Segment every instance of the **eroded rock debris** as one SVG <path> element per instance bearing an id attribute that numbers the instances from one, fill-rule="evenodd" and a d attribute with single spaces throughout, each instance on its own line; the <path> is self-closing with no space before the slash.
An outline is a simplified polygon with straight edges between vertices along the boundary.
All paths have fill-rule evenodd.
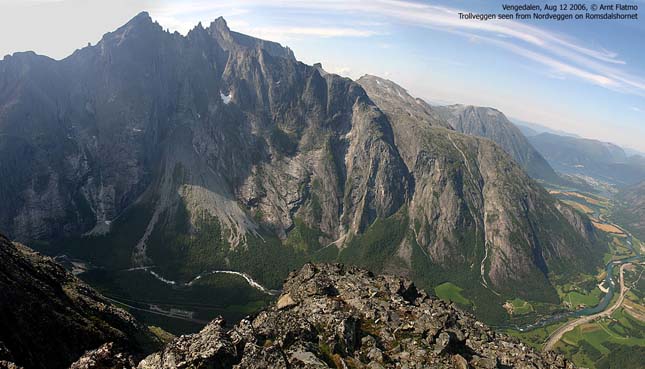
<path id="1" fill-rule="evenodd" d="M 162 350 L 149 356 L 138 364 L 138 369 L 169 368 L 394 368 L 468 368 L 479 369 L 502 368 L 534 369 L 574 368 L 573 364 L 556 353 L 539 353 L 510 337 L 497 333 L 468 314 L 443 301 L 430 296 L 416 288 L 408 279 L 387 275 L 376 276 L 361 268 L 337 264 L 306 264 L 302 269 L 291 274 L 284 285 L 283 293 L 276 304 L 242 321 L 227 332 L 222 319 L 215 319 L 199 333 L 177 338 Z M 92 368 L 77 364 L 73 368 Z"/>

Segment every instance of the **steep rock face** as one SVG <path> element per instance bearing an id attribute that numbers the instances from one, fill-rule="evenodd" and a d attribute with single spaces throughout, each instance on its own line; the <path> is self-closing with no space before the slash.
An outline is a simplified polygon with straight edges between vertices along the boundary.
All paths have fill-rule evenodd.
<path id="1" fill-rule="evenodd" d="M 21 240 L 47 240 L 72 236 L 83 245 L 76 249 L 115 269 L 157 264 L 161 275 L 184 282 L 212 269 L 242 270 L 275 288 L 288 270 L 312 258 L 364 263 L 376 270 L 390 270 L 412 275 L 431 284 L 438 268 L 453 273 L 442 278 L 466 275 L 470 286 L 491 285 L 494 291 L 532 296 L 546 289 L 555 298 L 547 276 L 566 263 L 570 271 L 594 267 L 592 245 L 573 229 L 554 205 L 554 200 L 524 174 L 503 151 L 489 141 L 456 133 L 427 105 L 391 83 L 375 95 L 376 82 L 363 88 L 350 80 L 298 62 L 288 48 L 231 31 L 221 17 L 205 28 L 199 25 L 184 36 L 165 32 L 144 12 L 114 32 L 106 34 L 96 46 L 83 48 L 60 62 L 31 54 L 17 54 L 0 62 L 0 155 L 0 174 L 7 174 L 0 181 L 0 199 L 9 205 L 0 216 L 0 228 Z M 101 244 L 101 253 L 91 254 Z"/>
<path id="2" fill-rule="evenodd" d="M 89 231 L 95 224 L 98 230 L 116 216 L 140 194 L 147 184 L 149 171 L 144 165 L 154 155 L 155 143 L 145 138 L 158 132 L 159 111 L 165 103 L 155 104 L 156 97 L 168 91 L 144 64 L 148 53 L 159 44 L 157 30 L 140 16 L 112 34 L 107 34 L 100 45 L 80 50 L 61 62 L 30 54 L 11 56 L 0 62 L 0 125 L 1 149 L 11 160 L 0 164 L 3 172 L 14 171 L 16 178 L 8 183 L 2 180 L 0 193 L 10 204 L 0 220 L 3 230 L 19 240 L 48 239 L 65 234 Z"/>
<path id="3" fill-rule="evenodd" d="M 456 130 L 465 134 L 488 138 L 499 145 L 505 151 L 533 178 L 545 180 L 554 183 L 558 183 L 562 181 L 548 163 L 537 150 L 535 150 L 528 140 L 516 126 L 508 120 L 502 112 L 492 108 L 464 105 L 436 106 L 435 111 L 442 117 Z"/>
<path id="4" fill-rule="evenodd" d="M 207 198 L 203 209 L 187 208 L 196 218 L 202 209 L 220 220 L 234 243 L 258 226 L 246 215 L 261 210 L 264 221 L 282 235 L 293 226 L 293 218 L 314 194 L 323 206 L 317 220 L 332 239 L 364 228 L 378 216 L 388 216 L 398 209 L 407 197 L 406 170 L 393 144 L 388 122 L 356 84 L 335 75 L 321 76 L 316 69 L 297 62 L 289 49 L 230 31 L 221 17 L 206 29 L 198 26 L 184 38 L 176 34 L 167 34 L 143 12 L 117 31 L 107 34 L 96 46 L 82 49 L 60 62 L 33 55 L 11 57 L 0 64 L 5 99 L 1 99 L 0 135 L 8 141 L 0 146 L 11 160 L 1 166 L 2 173 L 16 170 L 23 174 L 11 183 L 2 182 L 2 196 L 14 202 L 0 223 L 3 229 L 20 240 L 41 239 L 87 231 L 106 232 L 111 221 L 149 189 L 147 194 L 155 203 L 155 222 L 182 202 L 188 205 Z M 33 155 L 32 168 L 18 170 L 18 159 L 26 155 Z M 325 182 L 323 190 L 310 189 L 314 181 Z M 56 138 L 56 142 L 36 145 L 38 139 L 46 140 Z M 238 203 L 246 204 L 250 213 L 240 210 Z M 26 106 L 43 106 L 33 113 Z M 17 79 L 14 69 L 24 69 Z M 312 223 L 312 216 L 301 215 Z"/>
<path id="5" fill-rule="evenodd" d="M 388 112 L 388 114 L 395 115 L 401 119 L 405 118 L 411 120 L 416 121 L 420 124 L 436 127 L 441 127 L 449 129 L 454 129 L 446 118 L 442 116 L 436 107 L 432 107 L 422 99 L 416 98 L 409 94 L 404 88 L 390 80 L 371 75 L 365 75 L 355 81 L 363 87 L 373 101 L 375 101 L 381 109 Z"/>
<path id="6" fill-rule="evenodd" d="M 0 234 L 0 330 L 0 360 L 8 360 L 27 368 L 63 368 L 68 366 L 88 349 L 93 349 L 106 342 L 112 341 L 134 353 L 140 355 L 153 351 L 161 345 L 160 341 L 128 313 L 112 305 L 100 295 L 50 259 L 42 256 L 22 245 L 12 243 Z"/>
<path id="7" fill-rule="evenodd" d="M 369 95 L 386 114 L 392 124 L 396 143 L 414 179 L 415 191 L 409 206 L 410 223 L 414 225 L 414 242 L 403 241 L 398 254 L 409 257 L 416 246 L 420 246 L 425 256 L 434 264 L 460 269 L 462 275 L 478 276 L 481 283 L 497 292 L 509 293 L 519 284 L 530 284 L 542 292 L 548 284 L 548 273 L 552 270 L 561 270 L 569 262 L 585 268 L 577 259 L 581 255 L 587 255 L 587 261 L 593 260 L 595 235 L 589 221 L 554 199 L 524 173 L 518 165 L 498 146 L 487 140 L 468 136 L 441 127 L 439 114 L 423 113 L 425 117 L 419 120 L 406 112 L 411 100 L 405 95 L 391 92 L 394 88 L 391 82 L 372 76 L 364 76 L 359 81 Z M 468 113 L 462 119 L 452 120 L 455 128 L 464 126 Z"/>
<path id="8" fill-rule="evenodd" d="M 166 346 L 163 351 L 151 355 L 139 363 L 139 369 L 196 367 L 205 368 L 395 368 L 401 367 L 420 368 L 573 368 L 572 364 L 558 355 L 551 353 L 540 354 L 511 338 L 496 333 L 469 315 L 442 301 L 433 298 L 420 291 L 408 280 L 387 275 L 375 276 L 368 271 L 336 264 L 306 264 L 301 270 L 290 275 L 284 286 L 282 295 L 275 305 L 241 322 L 226 332 L 220 320 L 215 320 L 197 334 L 180 337 Z"/>

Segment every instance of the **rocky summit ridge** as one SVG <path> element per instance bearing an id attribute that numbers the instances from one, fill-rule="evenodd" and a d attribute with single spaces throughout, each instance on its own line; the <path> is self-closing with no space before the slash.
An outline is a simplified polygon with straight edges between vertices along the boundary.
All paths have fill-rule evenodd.
<path id="1" fill-rule="evenodd" d="M 339 264 L 309 264 L 290 274 L 277 302 L 268 308 L 243 320 L 231 329 L 225 330 L 223 320 L 215 319 L 198 333 L 177 338 L 160 351 L 147 357 L 136 366 L 140 369 L 177 368 L 455 368 L 461 369 L 522 368 L 574 368 L 573 364 L 554 352 L 538 353 L 512 338 L 495 332 L 479 321 L 448 303 L 430 296 L 419 290 L 408 279 L 389 275 L 376 276 L 363 269 Z M 111 345 L 105 345 L 98 350 L 87 353 L 73 368 L 129 368 L 131 364 L 122 353 L 114 353 Z M 104 365 L 100 363 L 118 363 L 117 366 Z"/>
<path id="2" fill-rule="evenodd" d="M 11 242 L 0 233 L 0 368 L 50 369 L 67 367 L 87 350 L 93 349 L 106 342 L 112 342 L 111 346 L 127 350 L 132 357 L 140 357 L 158 349 L 162 343 L 146 326 L 140 323 L 129 313 L 113 305 L 97 292 L 74 276 L 50 258 L 41 255 L 23 245 Z"/>

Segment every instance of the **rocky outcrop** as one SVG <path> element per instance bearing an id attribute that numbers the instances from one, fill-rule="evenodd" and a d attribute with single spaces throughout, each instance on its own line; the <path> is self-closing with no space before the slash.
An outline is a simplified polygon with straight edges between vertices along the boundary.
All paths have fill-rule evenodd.
<path id="1" fill-rule="evenodd" d="M 275 305 L 242 321 L 230 330 L 224 328 L 221 320 L 215 320 L 198 333 L 178 338 L 159 352 L 151 355 L 139 363 L 138 369 L 177 368 L 462 368 L 485 369 L 500 368 L 574 368 L 573 364 L 555 353 L 538 353 L 514 339 L 495 332 L 468 314 L 443 301 L 434 298 L 419 290 L 407 279 L 387 275 L 375 276 L 366 270 L 337 264 L 306 264 L 300 271 L 292 273 L 286 281 L 280 301 L 290 300 L 289 304 Z"/>
<path id="2" fill-rule="evenodd" d="M 14 244 L 0 234 L 0 309 L 0 360 L 6 360 L 27 368 L 65 368 L 82 355 L 85 350 L 93 349 L 107 342 L 114 342 L 136 355 L 148 353 L 158 348 L 161 344 L 158 339 L 128 313 L 112 305 L 98 293 L 69 273 L 51 259 L 43 256 L 20 244 Z"/>
<path id="3" fill-rule="evenodd" d="M 88 351 L 79 359 L 70 366 L 70 369 L 130 369 L 136 367 L 136 361 L 131 355 L 126 353 L 121 349 L 117 348 L 113 342 L 110 342 L 103 345 L 97 349 Z"/>
<path id="4" fill-rule="evenodd" d="M 237 357 L 237 350 L 230 337 L 223 328 L 224 322 L 220 317 L 211 322 L 197 334 L 179 337 L 165 347 L 162 351 L 153 354 L 144 359 L 139 365 L 138 368 L 163 369 L 186 368 L 229 368 L 239 361 Z"/>
<path id="5" fill-rule="evenodd" d="M 567 204 L 560 201 L 556 201 L 555 204 L 557 208 L 567 221 L 574 229 L 577 233 L 583 237 L 587 242 L 594 243 L 597 239 L 597 235 L 593 224 L 589 218 L 585 215 L 576 210 Z"/>

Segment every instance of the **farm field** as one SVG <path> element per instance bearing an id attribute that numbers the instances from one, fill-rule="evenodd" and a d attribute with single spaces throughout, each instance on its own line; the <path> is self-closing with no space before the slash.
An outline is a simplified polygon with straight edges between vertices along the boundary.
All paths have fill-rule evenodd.
<path id="1" fill-rule="evenodd" d="M 563 335 L 554 348 L 572 360 L 580 367 L 595 369 L 619 368 L 624 369 L 641 369 L 645 360 L 645 263 L 641 258 L 624 267 L 625 297 L 621 304 L 611 315 L 579 325 Z M 641 256 L 643 243 L 613 220 L 612 213 L 614 206 L 612 199 L 574 191 L 551 190 L 550 193 L 564 203 L 591 218 L 593 225 L 606 240 L 608 250 L 605 256 L 605 263 Z M 554 310 L 576 311 L 598 305 L 609 287 L 605 285 L 606 269 L 599 269 L 597 275 L 581 275 L 572 281 L 555 286 L 561 301 L 561 306 L 548 306 Z M 528 331 L 507 330 L 506 333 L 519 338 L 534 348 L 542 349 L 545 341 L 558 328 L 578 318 L 570 319 Z M 545 308 L 539 305 L 533 306 L 530 301 L 507 301 L 505 307 L 511 316 L 518 316 L 522 312 L 526 318 L 537 314 Z M 618 268 L 614 268 L 612 278 L 616 281 L 620 280 Z M 617 291 L 608 305 L 611 306 L 619 300 Z M 521 308 L 530 305 L 532 310 Z"/>
<path id="2" fill-rule="evenodd" d="M 448 300 L 464 306 L 469 306 L 473 303 L 461 294 L 462 288 L 450 282 L 447 282 L 442 284 L 435 287 L 435 292 L 436 296 L 444 300 Z"/>

